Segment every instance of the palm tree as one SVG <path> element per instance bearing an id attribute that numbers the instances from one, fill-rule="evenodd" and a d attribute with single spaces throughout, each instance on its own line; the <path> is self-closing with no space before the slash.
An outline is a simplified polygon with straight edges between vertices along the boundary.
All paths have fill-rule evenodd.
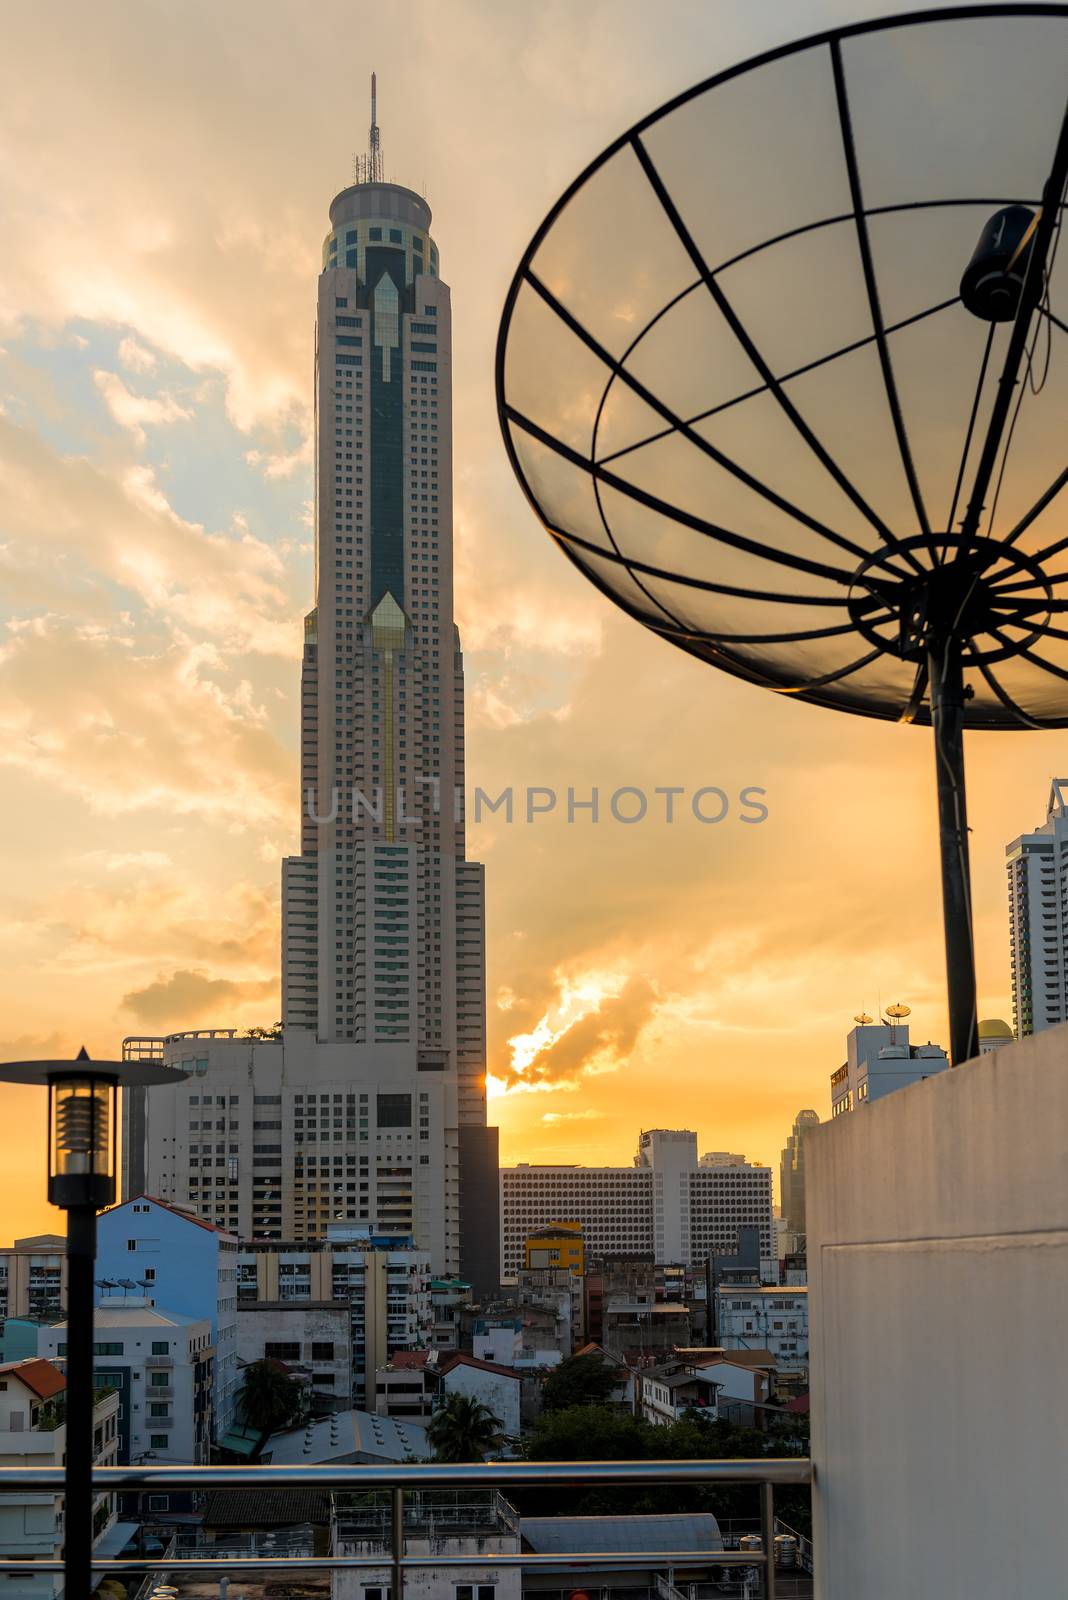
<path id="1" fill-rule="evenodd" d="M 263 1434 L 279 1430 L 289 1423 L 298 1421 L 301 1413 L 303 1393 L 301 1384 L 287 1375 L 283 1369 L 271 1361 L 261 1360 L 249 1364 L 244 1370 L 244 1382 L 239 1394 L 245 1421 Z"/>
<path id="2" fill-rule="evenodd" d="M 487 1454 L 499 1444 L 502 1421 L 484 1404 L 473 1397 L 453 1392 L 434 1413 L 427 1428 L 427 1434 L 437 1462 L 471 1462 L 484 1460 Z"/>

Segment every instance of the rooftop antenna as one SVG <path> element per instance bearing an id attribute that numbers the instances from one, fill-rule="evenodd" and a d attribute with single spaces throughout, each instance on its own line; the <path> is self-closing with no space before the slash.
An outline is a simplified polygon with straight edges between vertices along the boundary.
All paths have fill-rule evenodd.
<path id="1" fill-rule="evenodd" d="M 371 120 L 369 134 L 369 146 L 367 162 L 367 183 L 383 183 L 383 172 L 379 130 L 377 122 L 377 87 L 376 72 L 371 73 Z"/>
<path id="2" fill-rule="evenodd" d="M 885 1016 L 890 1019 L 891 1035 L 891 1043 L 896 1045 L 896 1026 L 911 1014 L 911 1007 L 900 1003 L 887 1006 Z"/>

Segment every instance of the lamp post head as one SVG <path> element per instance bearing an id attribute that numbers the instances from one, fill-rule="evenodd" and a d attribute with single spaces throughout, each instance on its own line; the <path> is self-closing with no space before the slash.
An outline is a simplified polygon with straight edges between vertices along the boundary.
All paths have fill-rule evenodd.
<path id="1" fill-rule="evenodd" d="M 83 1045 L 74 1060 L 43 1060 L 0 1063 L 0 1082 L 44 1086 L 49 1092 L 48 1139 L 48 1201 L 62 1209 L 101 1209 L 113 1203 L 116 1196 L 117 1138 L 117 1088 L 181 1082 L 182 1072 L 154 1062 L 93 1061 Z"/>

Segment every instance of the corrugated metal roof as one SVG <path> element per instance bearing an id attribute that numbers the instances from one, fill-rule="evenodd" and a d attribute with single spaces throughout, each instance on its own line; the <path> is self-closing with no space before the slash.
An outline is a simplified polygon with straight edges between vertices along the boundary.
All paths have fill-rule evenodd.
<path id="1" fill-rule="evenodd" d="M 555 1554 L 691 1551 L 698 1553 L 723 1550 L 723 1543 L 716 1516 L 706 1513 L 644 1516 L 521 1518 L 521 1532 L 524 1545 L 534 1553 Z"/>

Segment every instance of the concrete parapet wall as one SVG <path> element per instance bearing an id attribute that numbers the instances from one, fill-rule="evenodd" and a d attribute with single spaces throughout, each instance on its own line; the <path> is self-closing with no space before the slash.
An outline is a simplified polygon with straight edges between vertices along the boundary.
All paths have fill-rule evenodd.
<path id="1" fill-rule="evenodd" d="M 1064 1593 L 1068 1496 L 1068 1032 L 1067 1026 L 1042 1033 L 871 1103 L 812 1132 L 806 1145 L 817 1594 L 828 1600 L 899 1600 L 908 1595 L 953 1600 L 1013 1593 Z"/>

